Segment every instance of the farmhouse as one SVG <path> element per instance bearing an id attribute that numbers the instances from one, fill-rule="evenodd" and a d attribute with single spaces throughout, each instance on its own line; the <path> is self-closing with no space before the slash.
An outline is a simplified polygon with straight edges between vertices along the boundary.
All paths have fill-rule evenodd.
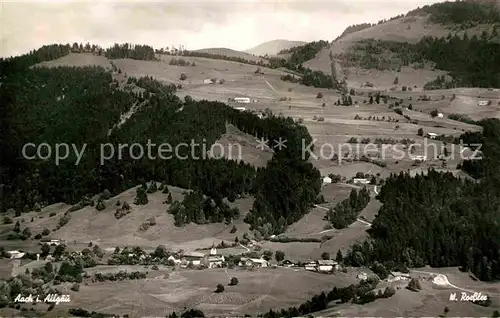
<path id="1" fill-rule="evenodd" d="M 198 252 L 189 252 L 185 254 L 184 253 L 182 260 L 184 262 L 188 264 L 193 264 L 191 265 L 197 266 L 201 265 L 201 263 L 203 259 L 205 256 L 205 254 Z"/>
<path id="2" fill-rule="evenodd" d="M 39 242 L 40 245 L 47 244 L 51 245 L 52 246 L 56 246 L 61 244 L 65 244 L 66 242 L 63 240 L 56 239 L 42 238 Z"/>
<path id="3" fill-rule="evenodd" d="M 353 183 L 366 184 L 370 184 L 370 180 L 363 178 L 353 178 Z"/>
<path id="4" fill-rule="evenodd" d="M 203 84 L 213 84 L 213 81 L 210 79 L 204 79 L 203 82 Z"/>
<path id="5" fill-rule="evenodd" d="M 482 101 L 478 101 L 477 105 L 480 106 L 487 106 L 491 104 L 491 101 L 487 100 L 480 100 Z"/>
<path id="6" fill-rule="evenodd" d="M 435 133 L 430 132 L 426 134 L 427 137 L 431 139 L 435 139 L 437 136 L 437 134 Z"/>
<path id="7" fill-rule="evenodd" d="M 250 98 L 246 97 L 237 97 L 233 99 L 235 100 L 234 101 L 238 103 L 250 103 Z"/>
<path id="8" fill-rule="evenodd" d="M 362 280 L 366 280 L 368 277 L 368 275 L 366 273 L 362 272 L 363 273 L 359 273 L 357 276 L 358 279 Z"/>
<path id="9" fill-rule="evenodd" d="M 414 161 L 426 161 L 427 157 L 426 159 L 426 156 L 420 155 L 418 156 L 413 156 L 410 158 Z"/>
<path id="10" fill-rule="evenodd" d="M 318 267 L 318 263 L 315 261 L 309 261 L 309 262 L 305 264 L 305 270 L 313 271 L 317 271 Z"/>
<path id="11" fill-rule="evenodd" d="M 167 260 L 172 262 L 177 265 L 178 263 L 179 265 L 182 261 L 181 260 L 176 258 L 172 255 L 170 255 L 167 259 Z"/>
<path id="12" fill-rule="evenodd" d="M 259 268 L 264 267 L 268 267 L 268 262 L 264 259 L 260 258 L 260 259 L 249 258 L 243 257 L 240 262 L 239 265 L 240 266 L 253 267 Z"/>
<path id="13" fill-rule="evenodd" d="M 444 117 L 443 113 L 438 113 L 437 116 L 439 118 L 443 118 Z"/>
<path id="14" fill-rule="evenodd" d="M 244 107 L 235 107 L 234 109 L 238 110 L 239 111 L 244 111 L 247 109 Z"/>
<path id="15" fill-rule="evenodd" d="M 296 266 L 296 265 L 293 261 L 289 260 L 284 260 L 282 263 L 283 266 L 288 267 L 292 267 Z"/>
<path id="16" fill-rule="evenodd" d="M 332 183 L 332 179 L 330 177 L 327 176 L 323 177 L 323 181 L 322 179 L 323 184 L 330 184 Z"/>
<path id="17" fill-rule="evenodd" d="M 336 268 L 337 264 L 335 261 L 331 260 L 319 260 L 317 261 L 318 265 L 318 271 L 325 272 L 330 272 L 334 270 Z"/>
<path id="18" fill-rule="evenodd" d="M 22 258 L 25 254 L 26 253 L 16 250 L 11 250 L 13 251 L 8 251 L 7 254 L 9 254 L 11 259 L 18 259 Z"/>

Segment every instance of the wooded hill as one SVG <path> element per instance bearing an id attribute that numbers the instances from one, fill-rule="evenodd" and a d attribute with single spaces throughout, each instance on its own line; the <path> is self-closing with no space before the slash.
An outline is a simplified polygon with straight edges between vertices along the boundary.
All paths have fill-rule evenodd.
<path id="1" fill-rule="evenodd" d="M 141 78 L 134 81 L 145 92 L 137 93 L 117 89 L 110 72 L 98 67 L 75 68 L 71 67 L 29 69 L 30 64 L 57 56 L 61 46 L 53 46 L 54 53 L 46 47 L 30 55 L 2 61 L 2 69 L 6 70 L 2 85 L 2 126 L 4 130 L 1 141 L 2 161 L 1 171 L 3 196 L 0 211 L 15 209 L 17 216 L 22 212 L 32 210 L 36 203 L 42 206 L 57 202 L 77 203 L 83 197 L 100 193 L 106 189 L 113 195 L 150 180 L 156 180 L 180 187 L 197 190 L 219 202 L 224 198 L 252 194 L 256 194 L 255 206 L 247 221 L 255 228 L 265 225 L 268 233 L 276 233 L 305 214 L 319 192 L 319 172 L 301 157 L 301 140 L 312 141 L 305 127 L 298 125 L 291 119 L 272 116 L 262 119 L 249 112 L 240 112 L 222 103 L 186 99 L 182 101 L 176 96 L 174 85 L 166 86 L 151 78 Z M 114 145 L 138 143 L 142 145 L 168 143 L 173 147 L 181 143 L 204 143 L 209 147 L 224 133 L 226 123 L 231 123 L 244 132 L 272 140 L 282 138 L 287 140 L 287 149 L 275 149 L 275 155 L 267 168 L 257 169 L 245 163 L 221 159 L 189 159 L 151 160 L 146 156 L 136 160 L 126 150 L 120 160 L 116 156 L 100 165 L 100 145 L 110 143 Z M 27 143 L 39 144 L 44 142 L 54 147 L 56 143 L 74 144 L 78 150 L 86 143 L 85 154 L 77 166 L 74 153 L 57 165 L 52 160 L 27 160 L 22 155 L 23 146 Z M 282 183 L 281 192 L 267 191 L 268 183 L 259 180 L 278 180 L 284 175 L 289 176 L 288 183 Z M 139 110 L 121 126 L 110 131 L 119 121 L 122 114 L 139 103 Z M 188 148 L 179 155 L 190 155 Z M 204 155 L 199 147 L 198 156 Z"/>

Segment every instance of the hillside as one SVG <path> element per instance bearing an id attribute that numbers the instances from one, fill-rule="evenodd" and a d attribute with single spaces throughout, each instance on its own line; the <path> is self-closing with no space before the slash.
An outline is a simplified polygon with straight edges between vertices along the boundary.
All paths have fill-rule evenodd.
<path id="1" fill-rule="evenodd" d="M 193 50 L 192 52 L 204 53 L 214 55 L 220 55 L 224 56 L 237 58 L 244 59 L 249 61 L 256 62 L 262 61 L 263 62 L 267 62 L 267 60 L 251 54 L 244 52 L 234 50 L 227 48 L 204 48 L 206 49 Z"/>
<path id="2" fill-rule="evenodd" d="M 293 41 L 278 39 L 279 40 L 274 40 L 263 43 L 250 49 L 245 50 L 245 52 L 254 55 L 259 56 L 263 56 L 267 55 L 272 56 L 278 55 L 279 51 L 290 49 L 290 48 L 306 44 L 306 42 L 300 41 Z"/>
<path id="3" fill-rule="evenodd" d="M 485 3 L 467 1 L 459 2 L 439 3 L 410 11 L 405 16 L 393 18 L 386 21 L 381 21 L 377 24 L 364 24 L 349 26 L 335 41 L 331 42 L 330 46 L 322 49 L 315 58 L 306 62 L 303 66 L 329 73 L 330 67 L 330 51 L 334 56 L 351 51 L 355 45 L 363 41 L 370 40 L 416 44 L 425 37 L 434 37 L 438 38 L 445 37 L 451 34 L 462 38 L 466 33 L 470 38 L 475 35 L 479 37 L 485 32 L 489 33 L 494 32 L 495 25 L 500 25 L 500 15 L 492 2 Z M 496 36 L 491 39 L 498 42 L 500 38 Z"/>

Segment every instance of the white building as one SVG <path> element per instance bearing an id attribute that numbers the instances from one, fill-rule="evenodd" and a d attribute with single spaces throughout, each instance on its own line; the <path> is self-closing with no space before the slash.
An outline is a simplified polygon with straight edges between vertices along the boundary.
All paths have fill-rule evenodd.
<path id="1" fill-rule="evenodd" d="M 220 268 L 222 267 L 224 262 L 225 262 L 225 259 L 223 255 L 210 255 L 208 258 L 208 268 Z"/>
<path id="2" fill-rule="evenodd" d="M 325 272 L 332 272 L 337 264 L 335 261 L 331 260 L 318 260 L 318 271 Z"/>
<path id="3" fill-rule="evenodd" d="M 437 134 L 435 133 L 430 132 L 425 135 L 431 139 L 435 139 L 437 136 Z"/>
<path id="4" fill-rule="evenodd" d="M 262 258 L 258 259 L 242 257 L 240 262 L 239 264 L 240 266 L 253 267 L 261 268 L 264 267 L 268 267 L 268 261 Z"/>
<path id="5" fill-rule="evenodd" d="M 10 255 L 10 259 L 18 259 L 22 258 L 25 254 L 26 253 L 17 250 L 14 250 L 6 252 Z"/>
<path id="6" fill-rule="evenodd" d="M 173 255 L 171 255 L 167 258 L 168 261 L 172 261 L 175 264 L 180 264 L 182 261 L 180 259 L 176 259 Z"/>
<path id="7" fill-rule="evenodd" d="M 370 180 L 363 178 L 353 178 L 353 183 L 366 184 L 370 184 Z"/>
<path id="8" fill-rule="evenodd" d="M 250 103 L 250 98 L 246 97 L 237 97 L 233 99 L 235 100 L 234 101 L 238 103 Z"/>
<path id="9" fill-rule="evenodd" d="M 203 82 L 203 84 L 213 84 L 213 81 L 210 79 L 204 79 Z"/>
<path id="10" fill-rule="evenodd" d="M 438 113 L 437 116 L 439 118 L 443 118 L 444 117 L 443 113 Z"/>
<path id="11" fill-rule="evenodd" d="M 491 101 L 487 100 L 480 100 L 482 101 L 478 101 L 477 105 L 480 106 L 487 106 L 491 104 Z"/>
<path id="12" fill-rule="evenodd" d="M 183 255 L 183 261 L 188 263 L 189 264 L 193 264 L 191 265 L 197 266 L 201 265 L 203 258 L 204 260 L 205 254 L 198 252 L 189 252 Z"/>
<path id="13" fill-rule="evenodd" d="M 238 110 L 239 111 L 244 111 L 247 109 L 244 107 L 235 107 L 234 109 Z"/>
<path id="14" fill-rule="evenodd" d="M 332 183 L 332 179 L 330 177 L 326 176 L 324 177 L 323 178 L 323 184 L 330 184 Z"/>
<path id="15" fill-rule="evenodd" d="M 411 157 L 412 160 L 417 161 L 426 161 L 427 157 L 426 159 L 426 156 L 420 155 L 419 156 L 415 156 Z"/>
<path id="16" fill-rule="evenodd" d="M 305 264 L 305 270 L 313 271 L 317 271 L 318 269 L 318 265 L 316 261 L 311 261 Z"/>
<path id="17" fill-rule="evenodd" d="M 362 280 L 366 280 L 368 277 L 368 275 L 366 273 L 362 272 L 363 273 L 359 273 L 357 276 L 358 279 Z"/>

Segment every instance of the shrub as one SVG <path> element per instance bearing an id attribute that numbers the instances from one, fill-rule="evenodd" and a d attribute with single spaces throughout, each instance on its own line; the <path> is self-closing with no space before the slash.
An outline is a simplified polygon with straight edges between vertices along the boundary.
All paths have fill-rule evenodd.
<path id="1" fill-rule="evenodd" d="M 215 291 L 216 293 L 220 293 L 224 291 L 225 289 L 223 285 L 222 284 L 218 284 Z"/>
<path id="2" fill-rule="evenodd" d="M 424 132 L 422 128 L 419 128 L 417 134 L 419 136 L 423 136 L 424 134 Z"/>
<path id="3" fill-rule="evenodd" d="M 75 292 L 79 291 L 80 285 L 78 283 L 74 283 L 71 288 L 72 291 L 77 291 Z"/>
<path id="4" fill-rule="evenodd" d="M 54 212 L 51 212 L 49 215 L 49 217 L 52 217 L 56 215 L 58 213 Z"/>
<path id="5" fill-rule="evenodd" d="M 5 225 L 6 224 L 12 224 L 13 222 L 12 218 L 5 216 L 3 221 Z"/>
<path id="6" fill-rule="evenodd" d="M 46 228 L 42 231 L 42 235 L 45 236 L 49 235 L 50 234 L 50 230 Z"/>
<path id="7" fill-rule="evenodd" d="M 180 80 L 184 81 L 185 80 L 187 79 L 187 75 L 184 73 L 183 72 L 180 76 Z"/>
<path id="8" fill-rule="evenodd" d="M 230 281 L 229 285 L 232 286 L 238 285 L 239 281 L 236 277 L 232 277 Z"/>
<path id="9" fill-rule="evenodd" d="M 317 98 L 323 98 L 323 94 L 320 92 L 319 91 L 316 97 Z"/>

